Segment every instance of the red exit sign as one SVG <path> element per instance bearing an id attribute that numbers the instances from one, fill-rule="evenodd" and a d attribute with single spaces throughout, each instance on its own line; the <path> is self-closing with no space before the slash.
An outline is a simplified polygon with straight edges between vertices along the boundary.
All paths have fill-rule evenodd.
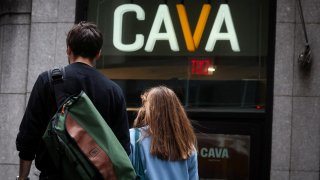
<path id="1" fill-rule="evenodd" d="M 191 60 L 191 74 L 194 75 L 212 75 L 212 73 L 214 70 L 212 64 L 210 60 Z"/>

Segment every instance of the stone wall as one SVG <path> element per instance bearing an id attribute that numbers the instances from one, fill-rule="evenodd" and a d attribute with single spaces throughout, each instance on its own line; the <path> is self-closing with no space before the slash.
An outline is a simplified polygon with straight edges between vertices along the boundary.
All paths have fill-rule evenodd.
<path id="1" fill-rule="evenodd" d="M 273 130 L 272 145 L 271 176 L 271 180 L 319 180 L 320 144 L 320 55 L 317 53 L 320 49 L 320 38 L 319 34 L 320 30 L 320 1 L 314 0 L 301 0 L 310 44 L 312 49 L 313 63 L 310 71 L 305 72 L 300 69 L 297 62 L 298 55 L 304 50 L 304 36 L 299 13 L 297 7 L 296 0 L 278 0 L 277 5 L 276 39 L 274 85 Z"/>
<path id="2" fill-rule="evenodd" d="M 31 11 L 31 0 L 20 1 L 18 0 L 12 1 L 6 0 L 1 2 L 0 15 L 0 93 L 0 147 L 0 173 L 1 179 L 14 179 L 18 172 L 18 154 L 15 150 L 15 139 L 18 129 L 19 123 L 24 112 L 26 95 L 28 54 L 29 54 L 29 42 Z"/>
<path id="3" fill-rule="evenodd" d="M 75 15 L 75 0 L 2 0 L 0 8 L 0 105 L 0 175 L 2 180 L 13 179 L 18 175 L 18 166 L 19 162 L 18 153 L 15 149 L 15 140 L 20 122 L 22 118 L 30 92 L 39 73 L 53 67 L 67 64 L 67 58 L 65 54 L 66 45 L 65 44 L 66 33 L 74 23 Z M 35 175 L 39 174 L 33 166 L 30 175 L 32 179 L 36 179 Z"/>

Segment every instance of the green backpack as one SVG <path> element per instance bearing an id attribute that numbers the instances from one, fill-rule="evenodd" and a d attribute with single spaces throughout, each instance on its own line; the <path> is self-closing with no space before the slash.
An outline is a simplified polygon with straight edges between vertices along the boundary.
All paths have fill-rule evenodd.
<path id="1" fill-rule="evenodd" d="M 42 138 L 45 143 L 53 161 L 63 179 L 70 180 L 115 179 L 120 180 L 130 180 L 136 178 L 136 174 L 127 154 L 107 123 L 96 109 L 87 95 L 83 91 L 78 95 L 69 97 L 62 105 L 49 123 L 47 128 Z M 63 69 L 58 70 L 54 69 L 49 73 L 53 81 L 62 80 L 63 82 Z"/>

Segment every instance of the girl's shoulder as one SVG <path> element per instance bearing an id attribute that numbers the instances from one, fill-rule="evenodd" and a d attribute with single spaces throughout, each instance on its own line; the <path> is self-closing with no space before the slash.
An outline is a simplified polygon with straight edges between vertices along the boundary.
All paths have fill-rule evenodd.
<path id="1" fill-rule="evenodd" d="M 129 130 L 130 134 L 133 134 L 137 132 L 137 131 L 141 133 L 142 135 L 146 135 L 148 131 L 148 126 L 143 126 L 145 127 L 135 128 L 130 128 Z"/>

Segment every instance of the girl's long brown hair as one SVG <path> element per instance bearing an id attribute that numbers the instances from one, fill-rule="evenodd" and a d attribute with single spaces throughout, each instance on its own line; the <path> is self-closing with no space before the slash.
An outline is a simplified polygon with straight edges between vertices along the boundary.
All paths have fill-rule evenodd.
<path id="1" fill-rule="evenodd" d="M 139 110 L 136 118 L 134 122 L 134 127 L 148 126 L 148 133 L 151 137 L 151 142 L 150 153 L 156 156 L 161 159 L 166 160 L 183 160 L 188 158 L 191 154 L 194 149 L 194 146 L 196 139 L 190 120 L 188 118 L 184 109 L 175 93 L 170 89 L 162 86 L 152 88 L 147 91 L 141 96 L 142 102 L 142 106 Z"/>

